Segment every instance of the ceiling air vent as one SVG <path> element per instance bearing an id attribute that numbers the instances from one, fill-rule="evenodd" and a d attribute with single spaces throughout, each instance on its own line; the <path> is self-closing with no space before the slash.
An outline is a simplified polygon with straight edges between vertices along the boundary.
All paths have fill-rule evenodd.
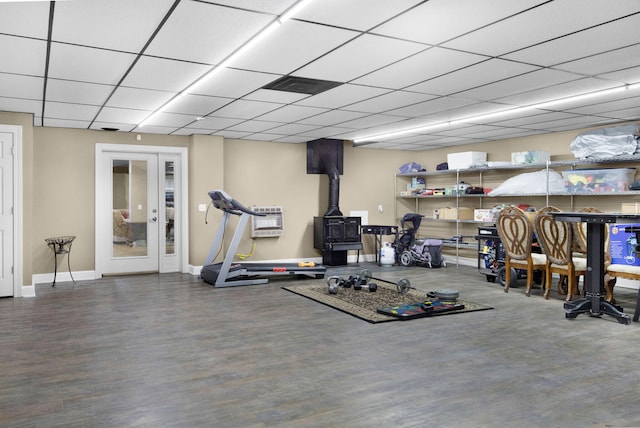
<path id="1" fill-rule="evenodd" d="M 329 81 L 292 76 L 284 76 L 262 87 L 262 89 L 266 89 L 314 95 L 344 84 L 340 82 Z"/>

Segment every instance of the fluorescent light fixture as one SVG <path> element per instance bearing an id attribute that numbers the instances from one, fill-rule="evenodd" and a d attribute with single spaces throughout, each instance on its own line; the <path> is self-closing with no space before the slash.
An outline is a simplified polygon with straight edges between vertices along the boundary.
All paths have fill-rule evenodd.
<path id="1" fill-rule="evenodd" d="M 548 101 L 521 107 L 517 107 L 501 111 L 464 118 L 430 124 L 420 127 L 407 128 L 403 129 L 355 138 L 353 141 L 355 143 L 379 141 L 400 136 L 422 132 L 462 124 L 471 123 L 508 116 L 533 110 L 542 110 L 551 108 L 562 104 L 586 100 L 592 98 L 605 96 L 632 90 L 640 89 L 640 83 L 634 83 L 636 84 L 626 85 L 599 91 Z"/>
<path id="2" fill-rule="evenodd" d="M 314 0 L 300 0 L 281 15 L 279 19 L 280 23 L 284 23 L 286 21 L 290 19 L 301 10 L 313 1 Z"/>
<path id="3" fill-rule="evenodd" d="M 276 30 L 284 22 L 292 17 L 304 7 L 314 0 L 300 0 L 287 10 L 280 16 L 268 25 L 233 52 L 222 61 L 170 100 L 153 112 L 138 125 L 138 127 L 143 127 L 149 123 L 151 119 L 167 109 L 183 96 L 193 92 L 205 82 L 210 80 L 219 71 L 227 67 L 235 60 L 250 50 L 256 45 Z"/>

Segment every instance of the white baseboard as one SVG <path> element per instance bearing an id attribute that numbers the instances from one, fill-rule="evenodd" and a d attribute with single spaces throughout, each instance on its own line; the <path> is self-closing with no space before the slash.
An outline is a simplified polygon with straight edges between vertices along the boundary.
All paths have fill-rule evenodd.
<path id="1" fill-rule="evenodd" d="M 96 279 L 95 271 L 79 271 L 70 273 L 68 272 L 58 272 L 56 276 L 56 283 L 72 282 L 72 274 L 75 281 L 86 280 L 92 280 Z M 32 282 L 35 286 L 35 284 L 43 284 L 47 283 L 52 284 L 54 277 L 54 273 L 45 273 L 43 274 L 36 274 L 32 275 Z"/>
<path id="2" fill-rule="evenodd" d="M 31 297 L 35 297 L 35 286 L 33 285 L 23 285 L 21 288 L 21 297 L 26 297 L 24 298 Z"/>

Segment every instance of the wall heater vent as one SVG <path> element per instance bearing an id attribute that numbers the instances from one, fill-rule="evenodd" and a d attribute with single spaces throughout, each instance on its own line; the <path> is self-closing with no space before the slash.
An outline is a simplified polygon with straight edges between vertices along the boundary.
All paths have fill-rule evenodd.
<path id="1" fill-rule="evenodd" d="M 283 223 L 283 211 L 281 206 L 257 206 L 253 205 L 250 210 L 263 214 L 267 214 L 264 216 L 252 216 L 251 229 L 251 238 L 278 237 L 282 235 L 284 230 Z"/>

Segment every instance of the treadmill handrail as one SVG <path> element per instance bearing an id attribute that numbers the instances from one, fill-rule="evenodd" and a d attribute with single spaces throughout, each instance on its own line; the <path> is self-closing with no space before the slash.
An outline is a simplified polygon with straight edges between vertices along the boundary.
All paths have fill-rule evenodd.
<path id="1" fill-rule="evenodd" d="M 222 190 L 214 190 L 208 192 L 214 206 L 215 207 L 225 212 L 236 215 L 240 215 L 244 213 L 255 216 L 266 216 L 266 213 L 259 213 L 251 210 L 240 203 Z"/>

